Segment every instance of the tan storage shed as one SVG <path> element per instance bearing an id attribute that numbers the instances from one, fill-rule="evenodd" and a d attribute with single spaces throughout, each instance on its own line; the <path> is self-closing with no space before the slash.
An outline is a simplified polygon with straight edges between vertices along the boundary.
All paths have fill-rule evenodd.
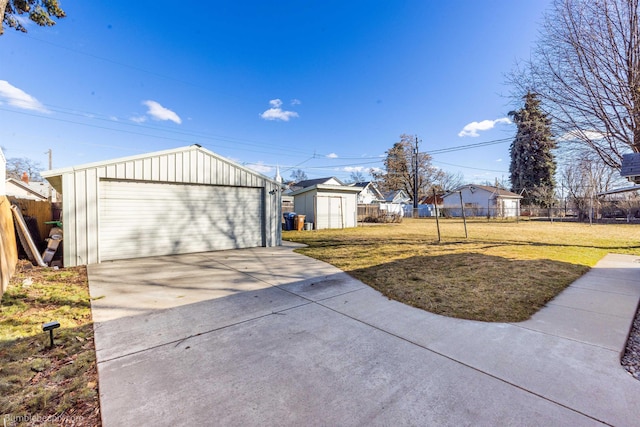
<path id="1" fill-rule="evenodd" d="M 254 171 L 237 164 L 197 145 L 44 172 L 42 174 L 63 197 L 64 266 L 84 265 L 111 260 L 265 246 L 281 245 L 280 199 L 281 195 L 279 183 Z"/>

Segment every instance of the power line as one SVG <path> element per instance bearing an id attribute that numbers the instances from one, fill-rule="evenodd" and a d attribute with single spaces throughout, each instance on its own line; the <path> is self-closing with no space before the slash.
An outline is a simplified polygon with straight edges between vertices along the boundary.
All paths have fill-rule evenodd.
<path id="1" fill-rule="evenodd" d="M 433 161 L 433 163 L 442 164 L 449 166 L 457 167 L 467 169 L 483 171 L 491 172 L 504 173 L 508 173 L 508 171 L 500 170 L 496 170 L 480 168 L 470 167 L 469 166 L 453 164 L 445 162 L 439 161 Z"/>
<path id="2" fill-rule="evenodd" d="M 482 147 L 504 143 L 512 140 L 512 138 L 504 138 L 502 139 L 494 140 L 482 142 L 478 143 L 452 147 L 429 151 L 428 154 L 432 155 L 437 154 L 442 154 L 456 151 L 460 151 L 465 150 Z"/>
<path id="3" fill-rule="evenodd" d="M 105 126 L 60 118 L 9 109 L 0 107 L 0 111 L 2 111 L 34 117 L 100 129 L 142 136 L 181 142 L 194 143 L 193 138 L 205 139 L 219 143 L 224 142 L 262 148 L 269 145 L 265 142 L 261 143 L 257 141 L 251 142 L 246 142 L 251 140 L 249 140 L 226 136 L 210 135 L 204 133 L 196 132 L 183 131 L 172 129 L 165 129 L 152 126 L 135 124 L 119 121 L 115 121 L 89 113 L 84 114 L 76 112 L 72 113 L 56 110 L 52 108 L 56 112 L 85 118 L 89 120 L 99 120 L 114 124 L 150 130 L 184 136 L 186 138 L 172 138 L 172 137 L 118 128 L 113 126 Z M 258 150 L 250 150 L 253 152 L 267 154 L 277 154 L 280 152 L 289 153 L 308 154 L 308 152 L 299 150 L 293 150 L 288 147 L 282 148 L 272 146 L 272 151 Z"/>
<path id="4" fill-rule="evenodd" d="M 477 148 L 494 145 L 500 144 L 506 142 L 512 141 L 512 138 L 504 138 L 502 139 L 492 140 L 483 142 L 458 146 L 444 148 L 440 149 L 432 150 L 421 154 L 435 155 L 458 151 L 462 151 Z M 376 158 L 383 162 L 386 156 L 370 156 L 368 157 L 341 157 L 339 158 L 347 160 L 364 159 L 372 159 Z"/>

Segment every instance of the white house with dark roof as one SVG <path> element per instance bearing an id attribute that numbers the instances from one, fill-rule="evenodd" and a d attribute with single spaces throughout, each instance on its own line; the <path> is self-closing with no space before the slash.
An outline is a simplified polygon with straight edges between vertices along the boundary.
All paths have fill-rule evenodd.
<path id="1" fill-rule="evenodd" d="M 358 204 L 373 204 L 384 203 L 385 199 L 383 195 L 379 190 L 374 182 L 368 181 L 364 182 L 357 182 L 348 185 L 361 188 L 362 189 L 358 195 Z"/>
<path id="2" fill-rule="evenodd" d="M 462 203 L 464 210 L 466 216 L 516 217 L 520 215 L 520 201 L 523 197 L 513 192 L 492 186 L 472 184 L 468 184 L 457 188 L 448 193 L 443 196 L 443 207 L 448 214 L 452 216 L 461 216 L 461 202 L 460 195 L 462 195 Z"/>
<path id="3" fill-rule="evenodd" d="M 412 200 L 405 190 L 398 190 L 394 191 L 391 191 L 384 194 L 384 198 L 386 203 L 399 204 L 408 204 L 412 202 Z"/>

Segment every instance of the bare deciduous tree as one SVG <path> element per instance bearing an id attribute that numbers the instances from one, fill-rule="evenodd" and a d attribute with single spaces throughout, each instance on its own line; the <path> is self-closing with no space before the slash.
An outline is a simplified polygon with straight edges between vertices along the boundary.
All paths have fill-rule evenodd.
<path id="1" fill-rule="evenodd" d="M 357 170 L 358 171 L 352 171 L 350 175 L 350 182 L 354 183 L 365 182 L 366 180 L 365 174 L 361 171 Z"/>
<path id="2" fill-rule="evenodd" d="M 598 204 L 597 194 L 611 190 L 620 180 L 618 171 L 606 164 L 591 151 L 573 152 L 573 158 L 565 162 L 561 170 L 561 176 L 563 188 L 567 192 L 566 196 L 571 205 L 577 210 L 578 216 L 581 220 L 589 217 L 591 210 L 597 208 Z"/>
<path id="3" fill-rule="evenodd" d="M 29 180 L 32 181 L 43 181 L 40 173 L 43 169 L 40 163 L 27 158 L 10 158 L 6 160 L 6 170 L 7 178 L 13 178 L 18 180 L 22 179 L 23 173 L 26 173 Z"/>
<path id="4" fill-rule="evenodd" d="M 387 150 L 387 157 L 384 162 L 385 167 L 385 171 L 370 171 L 373 177 L 382 192 L 403 190 L 408 194 L 412 201 L 414 197 L 414 177 L 417 172 L 418 189 L 418 199 L 426 194 L 428 190 L 443 172 L 431 164 L 431 156 L 426 153 L 417 153 L 417 171 L 416 170 L 414 137 L 403 133 L 400 137 L 400 141 L 395 143 L 391 149 Z"/>
<path id="5" fill-rule="evenodd" d="M 443 171 L 440 171 L 434 178 L 433 186 L 437 193 L 441 194 L 455 189 L 464 185 L 464 176 L 459 172 L 455 173 Z M 427 192 L 432 195 L 433 188 Z"/>
<path id="6" fill-rule="evenodd" d="M 307 180 L 308 179 L 307 175 L 304 171 L 300 169 L 296 169 L 291 172 L 290 177 L 292 182 L 296 183 Z"/>
<path id="7" fill-rule="evenodd" d="M 631 222 L 631 220 L 640 210 L 640 194 L 639 190 L 634 192 L 629 192 L 623 193 L 619 195 L 616 201 L 616 205 L 625 212 L 626 218 L 627 223 Z"/>
<path id="8" fill-rule="evenodd" d="M 558 142 L 571 141 L 585 145 L 595 152 L 609 167 L 620 168 L 622 154 L 629 151 L 640 152 L 640 40 L 638 0 L 555 0 L 550 11 L 545 17 L 540 39 L 533 50 L 531 59 L 518 71 L 511 73 L 509 80 L 517 87 L 517 95 L 530 90 L 538 95 L 551 119 Z"/>

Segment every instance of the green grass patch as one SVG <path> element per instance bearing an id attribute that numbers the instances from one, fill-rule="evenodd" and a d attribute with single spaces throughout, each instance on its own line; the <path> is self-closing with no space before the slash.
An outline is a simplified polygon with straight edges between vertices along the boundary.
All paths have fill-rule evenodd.
<path id="1" fill-rule="evenodd" d="M 608 253 L 640 255 L 640 226 L 631 224 L 591 224 L 561 222 L 468 220 L 469 238 L 465 238 L 463 221 L 456 219 L 440 220 L 441 239 L 439 243 L 435 219 L 406 219 L 400 224 L 367 226 L 342 230 L 298 231 L 283 231 L 283 239 L 308 244 L 297 252 L 332 264 L 395 300 L 439 314 L 458 318 L 496 322 L 516 322 L 526 320 Z"/>
<path id="2" fill-rule="evenodd" d="M 31 425 L 28 420 L 49 420 L 51 425 L 67 424 L 80 425 L 100 425 L 98 388 L 93 329 L 86 271 L 84 267 L 71 268 L 58 270 L 36 267 L 21 261 L 0 304 L 0 415 L 16 425 Z M 48 332 L 42 332 L 42 324 L 55 320 L 62 326 L 54 331 L 55 345 L 50 349 Z"/>

